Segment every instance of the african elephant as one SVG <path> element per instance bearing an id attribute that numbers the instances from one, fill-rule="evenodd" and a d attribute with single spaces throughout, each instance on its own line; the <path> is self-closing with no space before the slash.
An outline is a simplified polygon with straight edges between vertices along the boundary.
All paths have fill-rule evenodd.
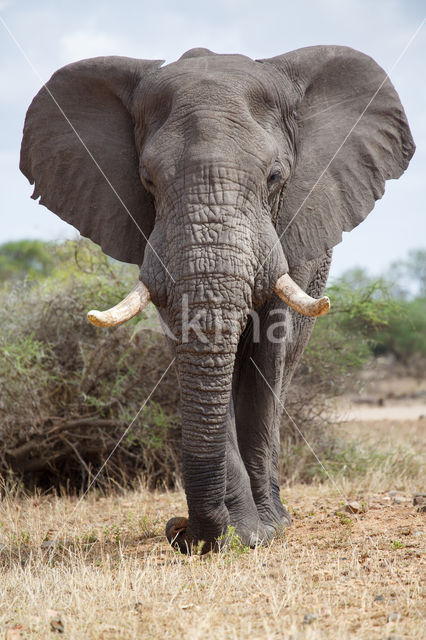
<path id="1" fill-rule="evenodd" d="M 316 46 L 257 61 L 242 55 L 218 55 L 206 49 L 191 49 L 174 63 L 118 57 L 102 57 L 78 61 L 57 71 L 35 97 L 26 115 L 20 169 L 35 187 L 32 197 L 63 218 L 114 258 L 141 266 L 139 284 L 126 299 L 107 312 L 90 312 L 89 319 L 101 326 L 120 324 L 137 313 L 151 300 L 175 338 L 173 345 L 181 392 L 183 468 L 189 518 L 173 518 L 166 527 L 168 539 L 185 551 L 204 541 L 203 551 L 213 549 L 231 524 L 245 544 L 252 546 L 268 540 L 291 519 L 280 501 L 278 472 L 279 425 L 285 393 L 317 316 L 327 312 L 329 299 L 322 297 L 334 246 L 372 210 L 375 201 L 383 195 L 385 180 L 399 177 L 407 167 L 415 148 L 400 99 L 384 71 L 368 56 L 343 46 Z"/>

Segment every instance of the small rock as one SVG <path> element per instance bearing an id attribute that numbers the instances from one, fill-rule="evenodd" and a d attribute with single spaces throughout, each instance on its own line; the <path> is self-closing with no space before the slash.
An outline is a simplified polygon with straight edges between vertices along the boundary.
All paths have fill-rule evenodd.
<path id="1" fill-rule="evenodd" d="M 422 493 L 418 493 L 413 495 L 413 506 L 426 504 L 426 494 Z"/>
<path id="2" fill-rule="evenodd" d="M 305 614 L 303 620 L 303 624 L 310 624 L 316 620 L 317 618 L 318 617 L 314 614 L 312 614 L 308 613 L 310 614 Z"/>
<path id="3" fill-rule="evenodd" d="M 346 569 L 342 571 L 342 575 L 346 576 L 350 574 L 348 573 L 350 573 L 348 569 Z"/>
<path id="4" fill-rule="evenodd" d="M 393 497 L 397 495 L 397 491 L 393 490 L 392 490 L 388 492 L 388 495 L 391 497 Z"/>
<path id="5" fill-rule="evenodd" d="M 387 617 L 387 621 L 388 623 L 393 622 L 398 622 L 401 618 L 401 614 L 397 612 L 391 612 L 393 613 L 389 613 Z"/>
<path id="6" fill-rule="evenodd" d="M 40 548 L 46 550 L 54 550 L 60 547 L 60 542 L 57 540 L 45 540 L 41 543 Z"/>
<path id="7" fill-rule="evenodd" d="M 386 598 L 382 595 L 376 595 L 374 599 L 375 602 L 383 602 L 385 599 Z"/>
<path id="8" fill-rule="evenodd" d="M 393 504 L 401 504 L 403 503 L 403 499 L 399 497 L 395 497 L 393 500 Z"/>
<path id="9" fill-rule="evenodd" d="M 51 609 L 47 609 L 47 614 L 49 618 L 50 627 L 51 631 L 53 631 L 59 633 L 63 633 L 64 631 L 64 626 L 59 613 L 56 611 Z"/>
<path id="10" fill-rule="evenodd" d="M 19 640 L 23 637 L 22 636 L 21 632 L 23 628 L 23 624 L 16 624 L 11 628 L 7 629 L 6 634 L 6 640 Z"/>
<path id="11" fill-rule="evenodd" d="M 364 510 L 363 509 L 360 503 L 356 501 L 348 502 L 345 506 L 345 511 L 352 514 L 360 513 Z"/>
<path id="12" fill-rule="evenodd" d="M 416 510 L 417 512 L 422 513 L 426 513 L 426 504 L 424 504 L 419 506 L 418 506 Z"/>

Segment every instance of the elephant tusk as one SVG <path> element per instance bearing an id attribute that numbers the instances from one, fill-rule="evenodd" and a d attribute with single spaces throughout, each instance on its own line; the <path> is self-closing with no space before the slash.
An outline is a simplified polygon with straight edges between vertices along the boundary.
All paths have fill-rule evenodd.
<path id="1" fill-rule="evenodd" d="M 139 313 L 147 306 L 151 299 L 150 294 L 146 286 L 140 281 L 135 288 L 121 301 L 116 305 L 110 309 L 103 311 L 92 310 L 88 312 L 88 320 L 96 326 L 103 327 L 108 327 L 117 326 L 129 320 Z"/>
<path id="2" fill-rule="evenodd" d="M 291 278 L 287 273 L 278 279 L 274 289 L 275 293 L 294 310 L 308 317 L 318 317 L 327 314 L 330 308 L 330 301 L 328 297 L 324 296 L 318 299 L 313 298 L 301 289 Z"/>

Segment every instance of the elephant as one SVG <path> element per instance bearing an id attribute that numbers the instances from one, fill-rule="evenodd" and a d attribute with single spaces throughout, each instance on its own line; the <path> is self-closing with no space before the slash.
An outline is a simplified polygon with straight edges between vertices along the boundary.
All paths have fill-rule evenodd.
<path id="1" fill-rule="evenodd" d="M 182 465 L 189 517 L 173 517 L 165 527 L 168 541 L 185 553 L 198 548 L 202 553 L 222 547 L 231 527 L 250 548 L 268 542 L 292 521 L 279 496 L 279 425 L 289 384 L 317 317 L 327 312 L 330 303 L 324 293 L 334 246 L 366 217 L 383 194 L 386 180 L 399 178 L 408 166 L 415 147 L 401 102 L 385 71 L 371 57 L 345 46 L 311 46 L 266 59 L 255 60 L 240 54 L 217 54 L 204 48 L 191 49 L 173 63 L 113 56 L 81 60 L 59 69 L 35 96 L 26 115 L 19 167 L 34 188 L 33 197 L 96 243 L 112 258 L 141 267 L 136 288 L 112 310 L 88 312 L 94 325 L 115 326 L 138 314 L 151 300 L 168 330 L 179 378 L 182 421 Z"/>

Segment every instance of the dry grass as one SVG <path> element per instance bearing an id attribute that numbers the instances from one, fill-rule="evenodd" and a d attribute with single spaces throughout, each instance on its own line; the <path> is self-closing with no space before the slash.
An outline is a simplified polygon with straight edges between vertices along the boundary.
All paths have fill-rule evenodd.
<path id="1" fill-rule="evenodd" d="M 422 548 L 425 516 L 412 507 L 411 492 L 424 490 L 419 473 L 408 469 L 403 458 L 397 468 L 395 462 L 357 480 L 338 479 L 319 485 L 296 485 L 282 492 L 295 520 L 293 526 L 266 548 L 249 551 L 237 546 L 215 555 L 187 557 L 176 554 L 166 543 L 162 532 L 167 518 L 186 513 L 183 492 L 151 493 L 142 489 L 107 498 L 93 492 L 79 503 L 76 497 L 26 496 L 11 492 L 0 502 L 0 635 L 15 625 L 22 624 L 21 637 L 43 639 L 55 634 L 50 628 L 48 608 L 58 611 L 64 626 L 63 638 L 83 640 L 128 638 L 155 639 L 184 637 L 190 640 L 320 638 L 424 638 L 424 626 L 421 615 Z M 384 449 L 384 434 L 397 449 L 398 440 L 417 450 L 422 423 L 406 423 L 393 431 L 390 424 L 352 425 L 359 438 L 366 436 Z M 344 513 L 344 496 L 364 503 L 366 511 L 358 516 Z"/>

